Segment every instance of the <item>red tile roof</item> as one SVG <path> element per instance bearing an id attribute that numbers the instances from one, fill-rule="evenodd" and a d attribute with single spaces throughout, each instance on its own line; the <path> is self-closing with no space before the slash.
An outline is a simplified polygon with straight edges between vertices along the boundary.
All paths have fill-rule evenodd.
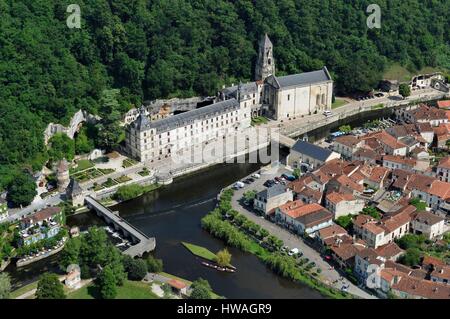
<path id="1" fill-rule="evenodd" d="M 442 100 L 444 101 L 439 101 L 437 102 L 437 106 L 441 109 L 449 109 L 450 107 L 450 100 Z"/>

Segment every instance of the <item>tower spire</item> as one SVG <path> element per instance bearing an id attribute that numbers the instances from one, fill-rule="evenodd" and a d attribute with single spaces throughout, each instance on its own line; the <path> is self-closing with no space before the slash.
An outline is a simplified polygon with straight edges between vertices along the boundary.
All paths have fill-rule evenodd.
<path id="1" fill-rule="evenodd" d="M 273 45 L 267 33 L 266 32 L 259 42 L 259 49 L 256 67 L 255 70 L 255 80 L 260 80 L 264 81 L 267 77 L 275 73 L 275 63 L 273 57 Z"/>

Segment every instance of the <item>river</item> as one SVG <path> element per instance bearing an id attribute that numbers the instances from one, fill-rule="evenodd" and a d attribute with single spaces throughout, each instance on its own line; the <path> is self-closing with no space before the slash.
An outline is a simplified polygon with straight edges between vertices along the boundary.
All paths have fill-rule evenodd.
<path id="1" fill-rule="evenodd" d="M 192 281 L 200 277 L 208 280 L 215 292 L 228 298 L 324 298 L 319 293 L 309 287 L 291 282 L 276 275 L 254 256 L 233 248 L 229 248 L 232 258 L 232 262 L 239 270 L 234 274 L 218 272 L 200 265 L 199 260 L 181 245 L 182 240 L 188 242 L 206 247 L 215 253 L 224 247 L 223 242 L 211 236 L 200 227 L 200 219 L 214 208 L 216 196 L 220 189 L 257 170 L 262 165 L 245 163 L 243 164 L 223 164 L 186 176 L 178 178 L 171 184 L 127 202 L 122 203 L 111 208 L 120 212 L 121 216 L 148 235 L 156 237 L 156 248 L 154 255 L 164 260 L 164 271 Z M 12 264 L 6 269 L 12 276 L 14 286 L 18 286 L 37 279 L 38 275 L 46 271 L 57 271 L 57 255 L 18 270 Z M 388 117 L 391 113 L 383 111 L 353 117 L 344 122 L 340 121 L 308 133 L 309 140 L 314 141 L 325 137 L 342 124 L 357 126 L 364 122 L 381 116 Z M 67 222 L 69 226 L 78 225 L 82 230 L 94 224 L 103 225 L 103 221 L 92 213 L 85 213 L 68 217 Z"/>

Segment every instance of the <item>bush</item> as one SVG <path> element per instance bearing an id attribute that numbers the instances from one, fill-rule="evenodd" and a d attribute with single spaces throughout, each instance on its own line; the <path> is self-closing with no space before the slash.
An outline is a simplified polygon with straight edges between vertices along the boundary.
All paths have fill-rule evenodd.
<path id="1" fill-rule="evenodd" d="M 146 260 L 147 268 L 148 272 L 158 273 L 163 271 L 163 261 L 154 257 L 151 255 L 149 255 Z"/>
<path id="2" fill-rule="evenodd" d="M 136 280 L 139 281 L 143 279 L 147 273 L 147 264 L 144 260 L 140 259 L 134 259 L 130 256 L 126 256 L 125 258 L 124 256 L 124 268 L 128 275 L 128 279 L 132 280 Z"/>
<path id="3" fill-rule="evenodd" d="M 129 184 L 131 185 L 126 185 L 119 187 L 117 191 L 112 198 L 122 201 L 130 200 L 131 199 L 139 196 L 144 192 L 142 186 L 137 184 Z"/>

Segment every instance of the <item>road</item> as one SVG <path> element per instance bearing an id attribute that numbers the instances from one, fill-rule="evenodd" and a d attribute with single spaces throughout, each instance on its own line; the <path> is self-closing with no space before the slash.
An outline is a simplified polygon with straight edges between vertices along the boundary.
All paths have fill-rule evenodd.
<path id="1" fill-rule="evenodd" d="M 48 206 L 53 206 L 57 205 L 63 201 L 62 194 L 57 193 L 47 197 L 43 199 L 38 199 L 28 206 L 24 208 L 9 209 L 9 214 L 8 221 L 12 221 L 20 219 L 25 216 L 34 212 L 42 209 Z"/>
<path id="2" fill-rule="evenodd" d="M 323 281 L 329 284 L 331 284 L 342 277 L 334 268 L 330 270 L 330 265 L 321 257 L 319 253 L 305 243 L 302 238 L 267 220 L 244 207 L 239 202 L 242 197 L 244 192 L 250 190 L 254 190 L 259 191 L 264 189 L 263 183 L 268 179 L 273 179 L 273 177 L 278 176 L 287 171 L 282 165 L 281 167 L 261 174 L 261 178 L 256 180 L 252 184 L 248 185 L 241 189 L 235 191 L 232 201 L 232 208 L 236 210 L 254 222 L 267 230 L 271 234 L 282 240 L 290 248 L 298 248 L 310 261 L 314 261 L 316 264 L 322 271 L 320 275 Z M 352 294 L 361 298 L 368 299 L 372 299 L 376 298 L 345 279 L 343 281 L 339 281 L 334 285 L 338 290 L 345 284 L 349 285 L 348 291 Z"/>
<path id="3" fill-rule="evenodd" d="M 340 115 L 355 109 L 369 109 L 373 106 L 380 104 L 384 104 L 386 108 L 395 105 L 405 104 L 409 101 L 412 101 L 420 99 L 427 100 L 432 100 L 436 98 L 441 97 L 444 93 L 440 91 L 430 88 L 426 89 L 418 90 L 412 92 L 410 96 L 404 99 L 400 96 L 396 95 L 388 95 L 383 97 L 360 101 L 353 100 L 345 98 L 349 103 L 332 110 L 333 114 L 332 116 L 328 118 L 322 114 L 314 114 L 289 120 L 285 119 L 276 121 L 272 120 L 265 124 L 259 125 L 262 127 L 274 128 L 279 126 L 281 134 L 289 134 L 290 132 L 294 132 L 313 123 L 327 119 L 330 123 L 334 121 L 335 118 L 340 118 Z"/>

